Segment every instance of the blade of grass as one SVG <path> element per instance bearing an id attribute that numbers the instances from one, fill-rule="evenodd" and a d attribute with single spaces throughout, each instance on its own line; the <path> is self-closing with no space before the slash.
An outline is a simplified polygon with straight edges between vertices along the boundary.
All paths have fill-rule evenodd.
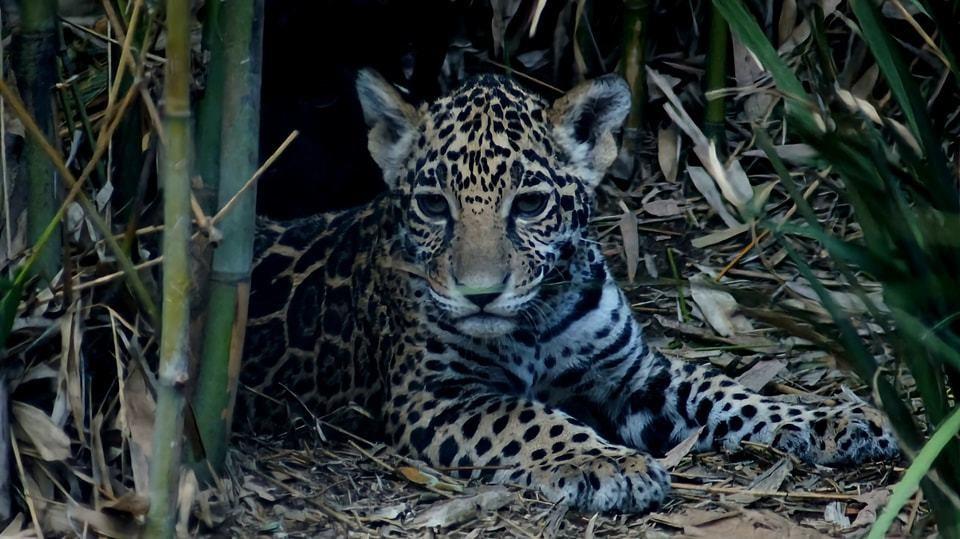
<path id="1" fill-rule="evenodd" d="M 921 481 L 926 475 L 936 459 L 949 442 L 960 432 L 960 406 L 958 406 L 935 432 L 924 445 L 893 490 L 889 501 L 875 522 L 868 535 L 868 539 L 881 539 L 886 536 L 893 522 L 900 511 L 918 489 Z M 960 511 L 960 508 L 954 508 L 955 511 Z"/>

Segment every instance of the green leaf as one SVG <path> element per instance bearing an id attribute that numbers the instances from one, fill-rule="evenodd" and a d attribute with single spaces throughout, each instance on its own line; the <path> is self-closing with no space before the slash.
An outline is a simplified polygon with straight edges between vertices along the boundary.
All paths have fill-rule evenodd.
<path id="1" fill-rule="evenodd" d="M 893 490 L 889 501 L 887 505 L 878 517 L 868 535 L 868 539 L 881 539 L 885 537 L 893 522 L 900 511 L 918 489 L 921 480 L 925 477 L 935 460 L 947 445 L 960 430 L 960 406 L 958 406 L 935 432 L 924 445 Z"/>

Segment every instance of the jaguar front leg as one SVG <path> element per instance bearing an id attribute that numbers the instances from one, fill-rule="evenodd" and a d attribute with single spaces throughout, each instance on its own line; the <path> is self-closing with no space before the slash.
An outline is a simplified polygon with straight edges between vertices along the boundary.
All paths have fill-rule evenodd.
<path id="1" fill-rule="evenodd" d="M 696 449 L 735 449 L 743 440 L 771 445 L 803 460 L 825 465 L 850 464 L 893 457 L 899 453 L 895 438 L 881 413 L 870 406 L 850 403 L 831 407 L 793 404 L 752 392 L 733 380 L 709 367 L 665 358 L 655 352 L 649 352 L 643 360 L 649 364 L 649 379 L 643 382 L 631 396 L 623 409 L 620 434 L 630 444 L 657 452 L 665 447 L 651 447 L 651 441 L 663 439 L 669 447 L 702 427 Z M 660 436 L 655 436 L 653 431 L 660 431 Z"/>
<path id="2" fill-rule="evenodd" d="M 563 412 L 526 398 L 503 393 L 477 380 L 473 365 L 448 358 L 423 360 L 404 383 L 393 386 L 394 395 L 387 405 L 387 435 L 399 452 L 421 459 L 453 475 L 468 478 L 483 477 L 495 483 L 521 485 L 537 489 L 549 500 L 567 504 L 584 511 L 646 512 L 659 507 L 669 487 L 669 476 L 654 459 L 638 450 L 607 442 L 591 428 Z"/>

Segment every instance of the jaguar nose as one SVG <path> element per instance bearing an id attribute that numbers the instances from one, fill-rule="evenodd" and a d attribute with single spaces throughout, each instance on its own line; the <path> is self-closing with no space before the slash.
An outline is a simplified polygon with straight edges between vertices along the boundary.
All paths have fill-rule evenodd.
<path id="1" fill-rule="evenodd" d="M 464 294 L 467 299 L 478 307 L 482 309 L 492 302 L 501 295 L 501 292 L 495 292 L 491 293 Z"/>

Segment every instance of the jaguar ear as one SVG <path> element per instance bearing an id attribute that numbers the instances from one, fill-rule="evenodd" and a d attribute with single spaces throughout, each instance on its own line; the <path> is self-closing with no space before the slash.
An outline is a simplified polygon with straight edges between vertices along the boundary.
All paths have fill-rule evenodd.
<path id="1" fill-rule="evenodd" d="M 405 101 L 394 87 L 375 71 L 363 68 L 357 75 L 356 86 L 365 121 L 369 128 L 368 137 L 368 149 L 375 162 L 379 165 L 384 174 L 384 179 L 390 189 L 395 188 L 400 174 L 400 170 L 411 149 L 415 136 L 415 127 L 417 123 L 417 110 Z"/>
<path id="2" fill-rule="evenodd" d="M 574 164 L 583 167 L 583 177 L 592 187 L 599 183 L 607 169 L 616 160 L 617 150 L 614 134 L 624 121 L 630 109 L 631 97 L 629 85 L 618 75 L 606 75 L 599 78 L 583 82 L 555 102 L 549 113 L 556 139 L 567 153 Z"/>

